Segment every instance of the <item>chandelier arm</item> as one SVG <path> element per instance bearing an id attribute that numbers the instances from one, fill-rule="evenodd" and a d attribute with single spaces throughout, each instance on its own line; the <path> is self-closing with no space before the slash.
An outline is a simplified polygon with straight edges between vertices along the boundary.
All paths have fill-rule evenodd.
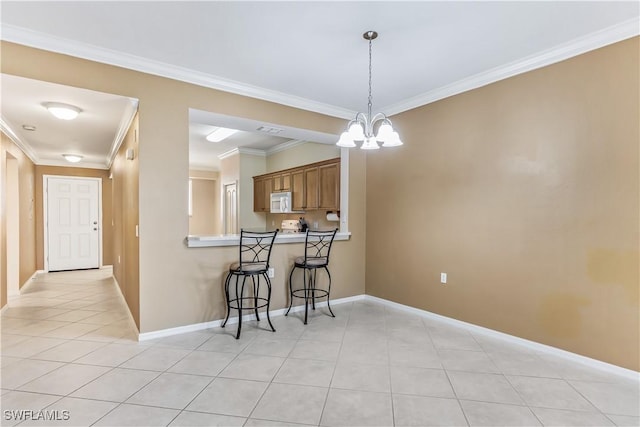
<path id="1" fill-rule="evenodd" d="M 367 115 L 361 112 L 359 112 L 355 115 L 357 116 L 350 122 L 351 125 L 351 122 L 355 122 L 366 123 L 368 120 Z"/>
<path id="2" fill-rule="evenodd" d="M 371 120 L 372 125 L 378 122 L 379 121 L 388 121 L 390 124 L 390 121 L 384 113 L 378 112 Z"/>

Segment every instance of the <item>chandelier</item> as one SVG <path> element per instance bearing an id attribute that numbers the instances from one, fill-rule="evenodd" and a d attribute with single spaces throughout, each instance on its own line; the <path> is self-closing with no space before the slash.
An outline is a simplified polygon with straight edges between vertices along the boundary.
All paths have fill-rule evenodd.
<path id="1" fill-rule="evenodd" d="M 368 40 L 369 44 L 369 85 L 368 108 L 367 114 L 360 112 L 356 114 L 355 118 L 348 123 L 346 131 L 342 133 L 339 140 L 336 145 L 342 147 L 351 148 L 356 147 L 356 142 L 362 142 L 360 148 L 366 150 L 379 149 L 379 142 L 381 142 L 383 147 L 390 147 L 399 146 L 403 144 L 397 132 L 393 129 L 392 124 L 385 114 L 381 113 L 372 116 L 372 40 L 377 39 L 378 33 L 374 31 L 368 31 L 363 34 L 364 39 Z M 380 123 L 376 130 L 373 128 Z"/>

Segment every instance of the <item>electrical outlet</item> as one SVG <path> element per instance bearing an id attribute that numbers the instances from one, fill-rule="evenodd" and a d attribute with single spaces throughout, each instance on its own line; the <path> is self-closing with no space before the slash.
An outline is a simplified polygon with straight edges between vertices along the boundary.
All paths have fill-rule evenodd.
<path id="1" fill-rule="evenodd" d="M 440 281 L 442 284 L 446 284 L 447 282 L 447 273 L 441 273 L 440 280 Z"/>
<path id="2" fill-rule="evenodd" d="M 317 230 L 319 225 L 318 221 L 313 221 L 313 227 L 316 231 Z"/>
<path id="3" fill-rule="evenodd" d="M 271 266 L 268 270 L 268 277 L 270 278 L 274 278 L 275 276 L 275 269 L 272 267 Z"/>

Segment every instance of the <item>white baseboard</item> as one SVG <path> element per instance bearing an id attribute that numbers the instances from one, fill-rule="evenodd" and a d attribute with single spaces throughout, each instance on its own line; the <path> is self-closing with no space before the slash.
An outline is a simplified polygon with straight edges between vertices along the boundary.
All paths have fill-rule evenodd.
<path id="1" fill-rule="evenodd" d="M 19 295 L 21 294 L 25 291 L 34 283 L 34 279 L 35 279 L 37 275 L 46 272 L 43 270 L 37 270 L 23 283 L 22 287 L 20 287 L 18 296 Z M 13 295 L 16 296 L 18 295 Z"/>
<path id="2" fill-rule="evenodd" d="M 36 270 L 22 285 L 19 289 L 17 293 L 13 293 L 7 294 L 7 301 L 0 311 L 0 314 L 4 313 L 9 307 L 9 302 L 12 298 L 19 297 L 24 291 L 30 287 L 33 281 L 38 274 L 45 272 L 42 270 Z"/>
<path id="3" fill-rule="evenodd" d="M 591 368 L 637 381 L 640 380 L 640 373 L 635 371 L 594 359 L 564 350 L 518 337 L 480 326 L 405 305 L 369 295 L 365 295 L 365 300 L 377 303 L 394 308 L 423 317 L 438 321 L 476 333 L 498 339 L 509 343 L 518 345 L 543 353 L 563 358 L 569 361 L 587 366 Z"/>
<path id="4" fill-rule="evenodd" d="M 190 332 L 194 332 L 206 329 L 218 327 L 222 325 L 224 319 L 220 319 L 211 321 L 172 328 L 144 333 L 139 334 L 139 341 L 143 341 L 175 335 Z M 365 295 L 354 296 L 331 300 L 331 305 L 337 305 L 365 299 Z M 286 313 L 287 308 L 283 308 L 268 312 L 271 318 L 282 316 Z M 248 321 L 255 320 L 255 314 L 242 315 L 242 321 Z M 238 316 L 228 318 L 227 325 L 238 324 Z M 290 312 L 296 312 L 304 310 L 304 304 L 292 307 Z M 326 301 L 316 303 L 316 307 L 323 307 L 327 305 Z"/>
<path id="5" fill-rule="evenodd" d="M 115 276 L 115 275 L 112 274 L 111 278 L 112 277 L 119 295 L 127 309 L 129 323 L 138 334 L 138 341 L 140 341 L 140 335 L 138 327 L 136 324 L 130 309 L 123 294 L 119 284 Z"/>
<path id="6" fill-rule="evenodd" d="M 330 301 L 332 305 L 336 305 L 363 300 L 380 304 L 413 314 L 448 324 L 457 327 L 462 328 L 474 333 L 490 337 L 513 344 L 525 347 L 535 351 L 555 356 L 602 371 L 636 381 L 640 380 L 640 373 L 635 371 L 584 356 L 554 347 L 532 341 L 487 328 L 398 303 L 369 295 L 359 295 Z M 223 323 L 223 319 L 166 329 L 139 334 L 139 341 L 143 341 L 218 327 Z M 270 317 L 283 316 L 287 309 L 283 308 L 276 310 L 270 311 Z M 228 318 L 227 325 L 238 324 L 238 316 Z M 255 320 L 255 314 L 247 314 L 242 317 L 243 321 Z M 304 310 L 304 305 L 293 306 L 290 312 L 298 312 Z M 317 307 L 323 307 L 327 305 L 326 301 L 316 304 Z"/>

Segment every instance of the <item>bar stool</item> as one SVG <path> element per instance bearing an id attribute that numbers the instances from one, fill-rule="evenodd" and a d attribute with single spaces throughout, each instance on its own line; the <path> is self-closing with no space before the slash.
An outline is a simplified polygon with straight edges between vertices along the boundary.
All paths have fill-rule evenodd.
<path id="1" fill-rule="evenodd" d="M 296 258 L 290 274 L 289 282 L 290 292 L 290 304 L 285 316 L 291 311 L 293 297 L 304 298 L 305 302 L 305 313 L 304 324 L 307 324 L 309 302 L 311 302 L 312 308 L 315 311 L 315 299 L 320 298 L 327 297 L 327 306 L 332 317 L 335 317 L 329 304 L 331 284 L 331 276 L 328 268 L 330 251 L 335 236 L 338 230 L 325 231 L 311 230 L 307 229 L 305 240 L 305 251 L 304 255 Z M 316 288 L 317 269 L 324 269 L 327 273 L 329 281 L 328 286 L 325 290 Z M 292 277 L 294 272 L 298 268 L 303 269 L 303 287 L 300 289 L 293 289 Z"/>
<path id="2" fill-rule="evenodd" d="M 260 321 L 258 309 L 266 306 L 266 315 L 271 331 L 276 332 L 269 318 L 269 307 L 271 295 L 271 284 L 268 273 L 271 250 L 277 234 L 279 230 L 268 232 L 250 232 L 241 229 L 239 247 L 239 261 L 231 264 L 225 282 L 225 296 L 227 304 L 227 315 L 221 327 L 225 327 L 230 315 L 231 309 L 238 309 L 238 325 L 236 339 L 239 339 L 242 325 L 242 310 L 254 310 L 257 320 Z M 260 296 L 260 277 L 265 279 L 267 290 L 266 296 Z M 253 295 L 245 296 L 245 285 L 249 277 L 251 280 Z M 232 278 L 235 278 L 235 294 L 230 296 L 230 286 Z M 240 277 L 242 277 L 240 286 Z"/>

